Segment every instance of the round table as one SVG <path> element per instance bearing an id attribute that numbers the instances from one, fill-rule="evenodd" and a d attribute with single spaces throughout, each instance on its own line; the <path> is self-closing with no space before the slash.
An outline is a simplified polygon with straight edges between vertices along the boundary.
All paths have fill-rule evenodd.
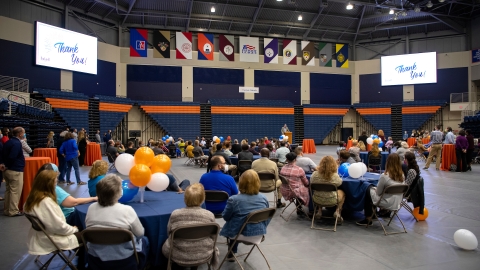
<path id="1" fill-rule="evenodd" d="M 411 137 L 407 139 L 407 143 L 409 147 L 410 147 L 414 146 L 416 142 L 416 138 L 415 137 Z"/>
<path id="2" fill-rule="evenodd" d="M 302 148 L 302 152 L 305 153 L 316 153 L 316 151 L 315 144 L 313 139 L 304 139 L 303 141 Z"/>
<path id="3" fill-rule="evenodd" d="M 33 152 L 33 157 L 50 157 L 52 163 L 56 164 L 57 166 L 59 165 L 58 161 L 57 150 L 56 148 L 35 148 Z"/>
<path id="4" fill-rule="evenodd" d="M 149 256 L 149 262 L 154 266 L 159 266 L 166 265 L 167 260 L 163 255 L 161 249 L 165 241 L 168 237 L 167 225 L 171 214 L 175 209 L 185 208 L 184 195 L 166 191 L 158 193 L 151 191 L 146 191 L 144 195 L 145 203 L 140 203 L 140 193 L 137 194 L 133 200 L 124 204 L 131 206 L 135 211 L 145 230 L 145 236 L 148 237 L 150 245 Z M 75 216 L 76 226 L 81 230 L 85 229 L 85 218 L 90 204 L 76 206 Z"/>
<path id="5" fill-rule="evenodd" d="M 348 140 L 346 148 L 346 150 L 349 150 L 350 147 L 352 147 L 352 140 Z"/>
<path id="6" fill-rule="evenodd" d="M 440 169 L 444 171 L 449 171 L 450 169 L 450 165 L 453 164 L 457 164 L 455 148 L 455 145 L 453 144 L 444 144 L 442 150 L 442 156 L 441 165 Z"/>
<path id="7" fill-rule="evenodd" d="M 95 161 L 98 160 L 102 160 L 102 156 L 101 152 L 100 145 L 96 143 L 90 143 L 88 144 L 87 144 L 85 157 L 84 164 L 86 166 L 92 166 Z"/>
<path id="8" fill-rule="evenodd" d="M 23 187 L 22 192 L 18 206 L 21 212 L 23 210 L 23 206 L 26 201 L 29 194 L 32 188 L 33 182 L 36 175 L 38 171 L 41 166 L 47 163 L 51 163 L 51 159 L 48 157 L 29 157 L 25 159 L 25 163 L 23 179 Z"/>

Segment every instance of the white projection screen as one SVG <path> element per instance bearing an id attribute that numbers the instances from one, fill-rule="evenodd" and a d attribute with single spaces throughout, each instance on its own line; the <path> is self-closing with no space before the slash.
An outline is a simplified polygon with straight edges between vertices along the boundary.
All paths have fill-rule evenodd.
<path id="1" fill-rule="evenodd" d="M 97 38 L 45 24 L 40 22 L 36 22 L 36 35 L 35 39 L 36 53 L 36 64 L 38 65 L 93 74 L 97 74 Z"/>
<path id="2" fill-rule="evenodd" d="M 409 54 L 403 55 L 389 56 L 381 57 L 381 86 L 404 85 L 416 84 L 437 83 L 437 75 L 436 52 L 429 52 L 427 53 Z"/>

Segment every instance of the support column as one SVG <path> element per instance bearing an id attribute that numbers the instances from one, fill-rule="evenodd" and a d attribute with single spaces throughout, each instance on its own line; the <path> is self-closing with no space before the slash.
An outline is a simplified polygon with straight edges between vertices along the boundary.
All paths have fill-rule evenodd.
<path id="1" fill-rule="evenodd" d="M 406 28 L 406 32 L 405 45 L 405 54 L 409 54 L 410 52 L 409 43 L 409 39 L 408 28 Z"/>
<path id="2" fill-rule="evenodd" d="M 193 66 L 182 66 L 182 101 L 193 101 Z"/>
<path id="3" fill-rule="evenodd" d="M 64 7 L 64 11 L 63 18 L 64 28 L 67 29 L 68 29 L 69 24 L 68 26 L 69 9 L 67 4 L 65 4 Z"/>
<path id="4" fill-rule="evenodd" d="M 73 91 L 73 73 L 70 71 L 64 70 L 60 70 L 60 89 L 71 90 Z"/>
<path id="5" fill-rule="evenodd" d="M 301 104 L 310 104 L 310 72 L 301 72 L 301 90 L 300 88 L 301 94 Z"/>
<path id="6" fill-rule="evenodd" d="M 118 45 L 121 49 L 122 45 L 122 28 L 119 22 L 118 27 Z"/>
<path id="7" fill-rule="evenodd" d="M 403 85 L 403 101 L 414 101 L 414 85 Z"/>
<path id="8" fill-rule="evenodd" d="M 254 74 L 254 70 L 252 69 L 245 69 L 244 72 L 244 86 L 247 87 L 253 87 L 255 86 L 254 81 L 255 81 Z M 244 99 L 247 100 L 254 100 L 255 98 L 255 94 L 253 93 L 244 93 Z M 262 91 L 261 87 L 259 91 Z"/>
<path id="9" fill-rule="evenodd" d="M 127 76 L 127 64 L 123 63 L 117 63 L 116 66 L 116 95 L 125 96 L 127 96 L 127 84 L 126 80 Z"/>

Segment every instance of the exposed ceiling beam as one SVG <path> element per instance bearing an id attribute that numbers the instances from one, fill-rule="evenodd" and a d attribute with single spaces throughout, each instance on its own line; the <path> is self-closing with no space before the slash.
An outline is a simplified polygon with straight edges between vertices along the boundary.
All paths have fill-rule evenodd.
<path id="1" fill-rule="evenodd" d="M 102 19 L 104 19 L 110 15 L 113 10 L 116 10 L 114 8 L 110 8 L 109 12 L 107 13 L 105 13 L 107 14 L 103 16 Z"/>
<path id="2" fill-rule="evenodd" d="M 252 21 L 247 32 L 247 36 L 250 36 L 250 34 L 255 23 L 257 19 L 261 9 L 264 2 L 264 0 L 259 0 L 258 5 L 258 6 L 255 11 Z"/>
<path id="3" fill-rule="evenodd" d="M 191 0 L 190 3 L 188 13 L 187 15 L 188 17 L 185 28 L 186 33 L 188 31 L 190 22 L 191 16 L 193 5 L 193 0 Z"/>
<path id="4" fill-rule="evenodd" d="M 454 21 L 449 19 L 450 18 L 443 18 L 441 19 L 434 15 L 431 15 L 431 17 L 442 23 L 446 25 L 452 29 L 458 32 L 459 33 L 464 33 L 464 31 L 463 27 L 459 25 L 459 24 Z"/>
<path id="5" fill-rule="evenodd" d="M 96 2 L 92 2 L 87 8 L 84 12 L 85 14 L 89 13 L 92 8 L 96 5 Z"/>
<path id="6" fill-rule="evenodd" d="M 367 6 L 363 6 L 363 7 L 360 19 L 358 23 L 357 28 L 354 39 L 353 43 L 354 42 L 355 44 L 359 31 L 359 30 L 361 26 L 363 20 L 364 14 L 366 7 Z"/>
<path id="7" fill-rule="evenodd" d="M 88 30 L 92 33 L 100 40 L 105 43 L 108 43 L 104 40 L 96 33 L 96 31 L 95 31 L 88 26 L 74 11 L 71 11 L 71 12 L 78 21 Z"/>
<path id="8" fill-rule="evenodd" d="M 389 49 L 393 47 L 398 44 L 398 43 L 402 41 L 402 39 L 398 40 L 398 41 L 383 49 L 378 53 L 368 59 L 372 59 L 375 58 L 377 55 L 384 54 L 382 53 Z"/>
<path id="9" fill-rule="evenodd" d="M 136 0 L 132 0 L 132 1 L 129 6 L 128 10 L 123 19 L 122 25 L 124 24 L 131 11 L 133 7 L 136 2 Z"/>
<path id="10" fill-rule="evenodd" d="M 433 20 L 425 20 L 423 21 L 419 21 L 406 23 L 394 24 L 377 27 L 361 28 L 359 34 L 369 34 L 367 33 L 383 30 L 392 29 L 409 27 L 416 26 L 420 26 L 439 23 L 439 21 Z"/>
<path id="11" fill-rule="evenodd" d="M 310 23 L 310 26 L 303 35 L 303 39 L 306 39 L 308 36 L 311 30 L 316 23 L 318 19 L 323 11 L 323 7 L 321 7 L 323 6 L 319 7 L 319 11 L 318 12 L 315 16 Z"/>
<path id="12" fill-rule="evenodd" d="M 95 2 L 111 7 L 116 9 L 114 10 L 125 12 L 123 13 L 127 13 L 128 11 L 127 9 L 115 3 L 109 2 L 111 1 L 103 0 L 94 0 Z"/>

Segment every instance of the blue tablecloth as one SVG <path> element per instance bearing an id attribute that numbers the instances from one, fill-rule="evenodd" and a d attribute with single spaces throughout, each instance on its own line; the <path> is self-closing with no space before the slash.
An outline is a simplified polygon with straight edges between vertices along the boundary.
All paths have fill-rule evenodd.
<path id="1" fill-rule="evenodd" d="M 233 165 L 238 165 L 238 157 L 236 156 L 231 156 L 229 157 Z M 253 160 L 257 160 L 258 159 L 262 157 L 259 155 L 254 155 L 253 158 Z"/>
<path id="2" fill-rule="evenodd" d="M 145 230 L 145 236 L 147 236 L 150 244 L 149 259 L 150 263 L 154 266 L 166 266 L 168 259 L 163 256 L 161 250 L 163 244 L 168 237 L 167 227 L 170 216 L 173 211 L 185 207 L 184 198 L 184 194 L 178 194 L 175 192 L 158 192 L 146 191 L 144 195 L 144 203 L 140 203 L 140 194 L 137 194 L 135 198 L 126 204 L 131 206 L 137 214 Z M 85 220 L 88 208 L 90 204 L 86 204 L 77 206 L 75 211 L 77 224 L 75 225 L 81 230 L 85 229 Z"/>
<path id="3" fill-rule="evenodd" d="M 386 161 L 388 157 L 389 153 L 387 152 L 381 152 L 381 157 L 382 155 L 381 162 L 381 169 L 384 170 L 385 170 L 385 167 Z M 367 165 L 368 167 L 368 152 L 364 151 L 363 151 L 361 152 L 360 153 L 360 158 L 362 159 L 363 163 Z"/>
<path id="4" fill-rule="evenodd" d="M 380 175 L 371 173 L 365 173 L 364 180 L 349 178 L 351 177 L 344 178 L 342 184 L 338 189 L 343 190 L 346 196 L 344 204 L 342 209 L 347 209 L 353 211 L 362 211 L 364 207 L 364 200 L 366 191 L 370 185 L 377 186 Z M 310 198 L 310 202 L 309 207 L 310 211 L 313 212 L 312 198 Z M 310 180 L 311 174 L 306 174 L 308 180 Z"/>
<path id="5" fill-rule="evenodd" d="M 209 149 L 206 148 L 204 149 L 203 150 L 204 155 L 208 155 L 209 153 Z"/>

